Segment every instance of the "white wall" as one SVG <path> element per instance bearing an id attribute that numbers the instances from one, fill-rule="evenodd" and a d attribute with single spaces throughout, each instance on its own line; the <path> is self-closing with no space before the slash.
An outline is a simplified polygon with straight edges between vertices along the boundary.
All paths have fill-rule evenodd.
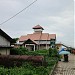
<path id="1" fill-rule="evenodd" d="M 40 32 L 38 31 L 42 32 L 44 30 L 40 29 L 34 29 L 34 32 Z"/>
<path id="2" fill-rule="evenodd" d="M 45 41 L 47 40 L 41 40 L 39 41 L 34 41 L 37 42 L 39 44 L 50 44 L 50 41 L 49 40 Z"/>
<path id="3" fill-rule="evenodd" d="M 2 36 L 0 34 L 0 45 L 9 46 L 10 46 L 10 42 Z"/>

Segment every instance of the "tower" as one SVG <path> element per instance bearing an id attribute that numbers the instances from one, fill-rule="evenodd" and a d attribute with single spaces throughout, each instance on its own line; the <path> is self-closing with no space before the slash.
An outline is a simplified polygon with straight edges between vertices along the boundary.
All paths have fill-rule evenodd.
<path id="1" fill-rule="evenodd" d="M 34 33 L 42 33 L 44 29 L 42 29 L 44 28 L 39 25 L 37 25 L 33 27 L 34 31 Z"/>

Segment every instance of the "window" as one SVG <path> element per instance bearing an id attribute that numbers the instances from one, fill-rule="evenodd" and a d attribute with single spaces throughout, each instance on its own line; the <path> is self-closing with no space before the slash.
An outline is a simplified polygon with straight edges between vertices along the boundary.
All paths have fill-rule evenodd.
<path id="1" fill-rule="evenodd" d="M 53 46 L 52 44 L 51 48 L 55 48 L 54 44 Z"/>
<path id="2" fill-rule="evenodd" d="M 55 41 L 51 41 L 50 44 L 55 44 Z"/>

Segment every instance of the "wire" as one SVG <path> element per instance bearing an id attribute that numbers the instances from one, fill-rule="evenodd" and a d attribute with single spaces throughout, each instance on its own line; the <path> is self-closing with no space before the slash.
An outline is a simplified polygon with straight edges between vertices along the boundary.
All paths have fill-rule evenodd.
<path id="1" fill-rule="evenodd" d="M 22 12 L 28 8 L 36 2 L 38 0 L 36 0 L 34 1 L 26 7 L 17 13 L 11 17 L 0 24 L 1 25 L 2 25 L 10 20 L 15 17 Z"/>

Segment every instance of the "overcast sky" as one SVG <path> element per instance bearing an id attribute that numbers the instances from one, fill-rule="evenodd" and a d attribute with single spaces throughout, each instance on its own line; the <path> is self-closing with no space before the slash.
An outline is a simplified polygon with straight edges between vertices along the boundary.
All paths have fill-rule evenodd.
<path id="1" fill-rule="evenodd" d="M 47 33 L 51 33 L 52 35 L 52 33 L 56 34 L 57 40 L 57 42 L 61 43 L 60 42 L 65 44 L 66 45 L 70 46 L 74 46 L 74 33 L 75 35 L 74 26 L 74 0 L 36 0 L 38 1 L 34 3 L 34 4 L 24 11 L 9 21 L 1 26 L 0 25 L 1 29 L 2 29 L 13 38 L 20 37 L 21 35 L 25 35 L 31 33 L 33 33 L 33 31 L 32 27 L 38 24 L 42 26 L 44 29 L 43 33 L 44 32 Z M 0 23 L 1 23 L 11 17 L 24 8 L 34 1 L 35 0 L 0 0 Z"/>

